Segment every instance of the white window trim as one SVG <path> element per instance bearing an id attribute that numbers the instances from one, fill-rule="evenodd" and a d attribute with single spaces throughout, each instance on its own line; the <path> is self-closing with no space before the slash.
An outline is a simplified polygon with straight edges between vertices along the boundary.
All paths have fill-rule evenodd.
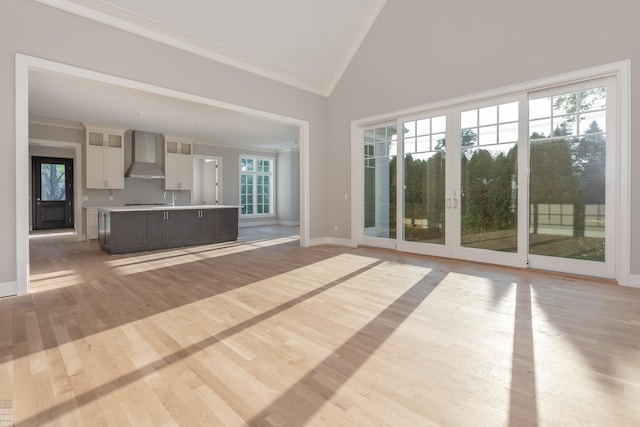
<path id="1" fill-rule="evenodd" d="M 360 119 L 351 122 L 351 174 L 352 212 L 351 245 L 355 247 L 362 244 L 363 210 L 362 178 L 363 172 L 363 164 L 360 153 L 361 145 L 360 135 L 363 127 L 396 119 L 400 117 L 423 113 L 435 110 L 439 110 L 489 99 L 522 93 L 526 93 L 602 77 L 612 76 L 616 78 L 617 96 L 617 109 L 618 174 L 619 184 L 616 196 L 617 203 L 616 216 L 616 250 L 617 256 L 615 278 L 620 285 L 640 287 L 640 277 L 631 274 L 630 208 L 631 194 L 630 176 L 631 164 L 630 154 L 631 114 L 631 60 L 626 60 L 558 75 L 478 93 Z"/>
<path id="2" fill-rule="evenodd" d="M 275 202 L 276 198 L 276 159 L 275 157 L 260 155 L 240 154 L 238 160 L 238 164 L 240 167 L 240 161 L 244 158 L 259 160 L 267 160 L 271 162 L 271 171 L 268 176 L 270 176 L 270 201 L 269 205 L 270 209 L 270 213 L 257 213 L 257 209 L 255 209 L 253 214 L 244 214 L 240 213 L 240 217 L 243 218 L 272 218 L 276 216 L 275 210 L 276 206 Z M 241 178 L 243 174 L 243 170 L 239 170 L 239 187 L 238 192 L 239 198 L 240 212 L 242 207 L 241 200 Z M 254 192 L 254 209 L 257 204 L 257 192 Z M 257 188 L 257 178 L 254 182 L 254 188 Z M 254 176 L 258 177 L 258 172 L 254 171 Z"/>

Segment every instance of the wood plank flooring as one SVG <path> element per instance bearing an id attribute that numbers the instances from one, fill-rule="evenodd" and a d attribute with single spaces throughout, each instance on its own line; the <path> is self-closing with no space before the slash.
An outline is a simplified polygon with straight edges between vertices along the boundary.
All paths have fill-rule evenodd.
<path id="1" fill-rule="evenodd" d="M 99 250 L 96 243 L 75 242 L 72 237 L 40 236 L 30 240 L 32 294 L 0 300 L 0 408 L 10 406 L 15 426 L 245 426 L 537 426 L 640 426 L 640 290 L 619 287 L 602 281 L 425 257 L 367 248 L 356 249 L 333 246 L 299 248 L 295 227 L 242 228 L 239 242 L 149 253 L 109 256 Z"/>

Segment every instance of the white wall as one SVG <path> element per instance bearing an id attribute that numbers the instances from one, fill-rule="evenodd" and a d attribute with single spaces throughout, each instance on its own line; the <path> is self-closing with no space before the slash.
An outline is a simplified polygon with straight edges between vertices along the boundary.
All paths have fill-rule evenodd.
<path id="1" fill-rule="evenodd" d="M 294 225 L 299 222 L 299 150 L 287 150 L 278 153 L 276 163 L 277 174 L 276 187 L 277 202 L 276 206 L 277 212 L 278 222 L 287 225 Z"/>
<path id="2" fill-rule="evenodd" d="M 0 16 L 0 93 L 5 94 L 0 99 L 0 146 L 3 154 L 0 158 L 0 180 L 4 183 L 8 202 L 0 206 L 0 234 L 2 241 L 0 248 L 0 284 L 16 281 L 16 239 L 15 78 L 15 54 L 20 53 L 127 78 L 277 114 L 308 121 L 310 129 L 309 156 L 314 159 L 310 169 L 310 215 L 309 230 L 311 238 L 322 236 L 324 228 L 320 211 L 324 203 L 324 181 L 319 178 L 323 173 L 325 115 L 327 99 L 169 47 L 31 1 L 19 0 L 3 0 Z"/>
<path id="3" fill-rule="evenodd" d="M 329 100 L 326 162 L 331 164 L 330 173 L 326 173 L 327 207 L 321 211 L 328 217 L 327 225 L 338 224 L 338 232 L 326 228 L 325 234 L 341 238 L 350 238 L 350 201 L 345 201 L 343 196 L 350 192 L 350 122 L 354 120 L 453 98 L 627 59 L 632 59 L 632 112 L 640 102 L 640 71 L 639 26 L 637 22 L 638 3 L 634 0 L 572 0 L 568 1 L 546 0 L 528 1 L 496 0 L 479 2 L 459 0 L 430 2 L 419 0 L 388 0 L 379 17 Z M 640 187 L 637 169 L 632 171 L 632 219 L 640 217 Z M 631 239 L 631 260 L 640 260 L 640 223 L 632 220 Z M 640 164 L 640 149 L 636 149 L 640 123 L 635 119 L 632 124 L 632 164 Z M 640 264 L 632 262 L 632 273 L 640 274 Z"/>

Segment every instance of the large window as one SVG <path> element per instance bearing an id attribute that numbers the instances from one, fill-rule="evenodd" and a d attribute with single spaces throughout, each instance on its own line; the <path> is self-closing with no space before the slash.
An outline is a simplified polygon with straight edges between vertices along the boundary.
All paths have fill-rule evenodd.
<path id="1" fill-rule="evenodd" d="M 274 176 L 275 159 L 266 157 L 240 156 L 240 203 L 241 215 L 245 216 L 256 215 L 274 215 L 274 199 L 275 195 Z"/>

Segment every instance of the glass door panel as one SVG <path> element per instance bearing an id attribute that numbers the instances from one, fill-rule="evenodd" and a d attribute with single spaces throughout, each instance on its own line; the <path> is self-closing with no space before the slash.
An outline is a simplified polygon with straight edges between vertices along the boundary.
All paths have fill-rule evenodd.
<path id="1" fill-rule="evenodd" d="M 609 166 L 616 147 L 608 125 L 612 118 L 607 107 L 614 93 L 608 87 L 606 79 L 565 88 L 560 88 L 529 99 L 530 180 L 529 185 L 529 251 L 532 261 L 532 266 L 607 277 L 613 274 L 612 247 L 615 211 L 609 189 L 615 189 L 615 175 Z"/>
<path id="2" fill-rule="evenodd" d="M 388 239 L 396 239 L 396 192 L 397 126 L 393 124 L 364 130 L 364 232 L 365 237 Z"/>
<path id="3" fill-rule="evenodd" d="M 403 121 L 403 196 L 403 241 L 416 242 L 445 245 L 446 227 L 445 218 L 446 214 L 445 205 L 446 183 L 446 115 Z"/>
<path id="4" fill-rule="evenodd" d="M 518 249 L 517 195 L 518 125 L 518 102 L 510 102 L 461 112 L 460 165 L 460 229 L 461 245 L 464 247 L 516 253 Z"/>

